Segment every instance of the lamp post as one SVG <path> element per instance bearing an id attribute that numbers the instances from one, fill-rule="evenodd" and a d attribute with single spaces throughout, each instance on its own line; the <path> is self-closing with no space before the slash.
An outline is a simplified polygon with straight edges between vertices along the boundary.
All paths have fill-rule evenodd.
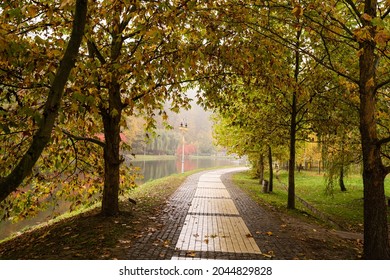
<path id="1" fill-rule="evenodd" d="M 187 123 L 185 123 L 181 122 L 180 125 L 179 130 L 181 131 L 182 137 L 182 150 L 181 163 L 182 161 L 181 170 L 183 174 L 184 172 L 184 155 L 185 141 L 184 134 L 187 130 L 188 128 Z"/>

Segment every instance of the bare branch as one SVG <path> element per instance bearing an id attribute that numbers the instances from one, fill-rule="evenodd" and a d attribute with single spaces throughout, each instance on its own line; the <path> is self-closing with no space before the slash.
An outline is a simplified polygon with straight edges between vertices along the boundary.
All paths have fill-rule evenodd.
<path id="1" fill-rule="evenodd" d="M 87 44 L 89 55 L 92 59 L 96 55 L 101 64 L 106 64 L 106 60 L 105 59 L 98 49 L 95 43 L 89 39 L 87 40 Z"/>
<path id="2" fill-rule="evenodd" d="M 353 2 L 352 0 L 345 0 L 346 4 L 349 9 L 352 9 L 353 13 L 357 19 L 359 23 L 361 23 L 360 19 L 362 15 L 361 14 L 354 3 Z"/>
<path id="3" fill-rule="evenodd" d="M 385 19 L 385 17 L 387 17 L 390 13 L 390 6 L 384 13 L 381 17 L 381 19 Z"/>
<path id="4" fill-rule="evenodd" d="M 390 79 L 386 80 L 378 84 L 377 84 L 376 88 L 377 90 L 384 86 L 385 86 L 390 83 Z"/>
<path id="5" fill-rule="evenodd" d="M 85 141 L 93 143 L 100 146 L 104 148 L 105 147 L 105 143 L 97 139 L 88 137 L 83 137 L 75 135 L 64 129 L 61 129 L 62 132 L 69 137 L 73 139 L 81 141 Z"/>

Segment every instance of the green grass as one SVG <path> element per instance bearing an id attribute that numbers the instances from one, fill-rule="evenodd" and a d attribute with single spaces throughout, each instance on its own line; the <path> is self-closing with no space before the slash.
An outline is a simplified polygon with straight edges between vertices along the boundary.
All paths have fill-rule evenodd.
<path id="1" fill-rule="evenodd" d="M 357 175 L 352 175 L 345 178 L 345 184 L 348 192 L 342 192 L 336 188 L 330 194 L 326 192 L 326 182 L 324 176 L 313 172 L 297 172 L 295 177 L 296 187 L 296 194 L 320 211 L 332 218 L 332 220 L 345 227 L 356 230 L 361 231 L 363 222 L 363 185 L 361 176 Z M 287 211 L 286 207 L 287 203 L 287 192 L 275 177 L 274 180 L 274 192 L 266 194 L 262 193 L 257 179 L 253 179 L 249 171 L 234 175 L 235 182 L 251 195 L 257 201 L 262 202 L 283 211 Z M 297 201 L 296 202 L 297 211 L 288 211 L 292 214 L 301 214 L 305 212 L 315 215 Z M 280 181 L 287 186 L 288 174 L 284 170 L 279 175 Z M 390 196 L 390 179 L 386 179 L 385 184 L 385 191 L 387 196 Z"/>

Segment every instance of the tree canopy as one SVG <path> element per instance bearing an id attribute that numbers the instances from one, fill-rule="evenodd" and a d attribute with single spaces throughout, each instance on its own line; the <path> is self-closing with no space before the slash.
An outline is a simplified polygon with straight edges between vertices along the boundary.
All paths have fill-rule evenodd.
<path id="1" fill-rule="evenodd" d="M 198 103 L 215 111 L 217 141 L 239 154 L 250 154 L 255 162 L 271 149 L 289 151 L 289 192 L 287 208 L 295 208 L 295 167 L 297 163 L 297 149 L 302 142 L 315 140 L 323 146 L 323 158 L 330 163 L 327 168 L 340 177 L 349 163 L 361 160 L 363 166 L 365 229 L 365 259 L 389 258 L 388 229 L 383 180 L 390 171 L 389 128 L 390 0 L 341 1 L 297 0 L 258 0 L 254 1 L 232 0 L 203 1 L 189 0 L 139 1 L 23 0 L 16 3 L 1 2 L 0 7 L 0 133 L 1 140 L 0 203 L 6 218 L 14 211 L 22 217 L 35 213 L 50 201 L 71 200 L 71 207 L 101 199 L 103 215 L 116 215 L 119 211 L 119 195 L 135 185 L 136 172 L 123 165 L 123 149 L 127 146 L 121 139 L 132 126 L 126 124 L 134 117 L 144 118 L 149 130 L 156 130 L 157 115 L 165 122 L 168 118 L 166 103 L 173 112 L 190 107 L 190 98 L 184 93 L 190 88 L 199 88 Z"/>

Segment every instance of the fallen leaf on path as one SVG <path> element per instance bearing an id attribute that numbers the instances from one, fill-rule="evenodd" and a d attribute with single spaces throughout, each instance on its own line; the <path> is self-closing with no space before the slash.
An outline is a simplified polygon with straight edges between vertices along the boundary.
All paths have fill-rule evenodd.
<path id="1" fill-rule="evenodd" d="M 195 257 L 196 255 L 196 253 L 192 251 L 188 251 L 187 253 L 186 251 L 186 256 L 189 257 Z"/>
<path id="2" fill-rule="evenodd" d="M 168 247 L 169 247 L 171 242 L 169 241 L 171 240 L 166 240 L 163 242 L 163 246 L 167 248 Z"/>
<path id="3" fill-rule="evenodd" d="M 153 232 L 152 233 L 157 231 L 157 229 L 152 227 L 150 227 L 146 230 L 149 232 Z"/>
<path id="4" fill-rule="evenodd" d="M 273 234 L 273 232 L 269 231 L 265 233 L 269 236 L 272 236 Z"/>

